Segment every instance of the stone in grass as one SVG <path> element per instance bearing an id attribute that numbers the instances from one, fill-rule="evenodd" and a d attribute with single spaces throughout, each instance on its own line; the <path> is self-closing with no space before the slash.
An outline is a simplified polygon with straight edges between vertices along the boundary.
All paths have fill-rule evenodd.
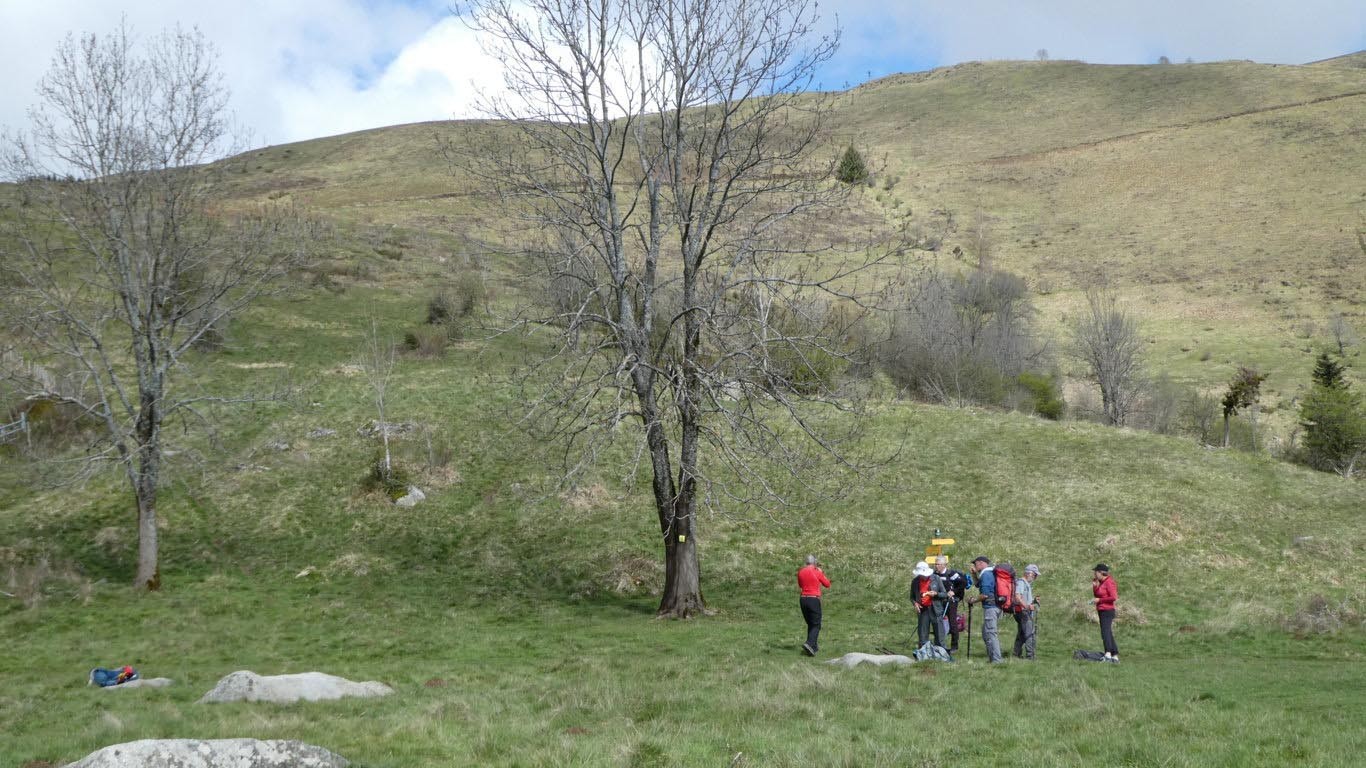
<path id="1" fill-rule="evenodd" d="M 349 761 L 323 748 L 296 741 L 240 739 L 201 740 L 172 739 L 168 740 L 143 740 L 106 747 L 65 768 L 347 768 Z"/>
<path id="2" fill-rule="evenodd" d="M 314 701 L 331 700 L 349 697 L 376 697 L 390 695 L 394 689 L 377 681 L 357 682 L 318 672 L 268 676 L 262 676 L 249 671 L 236 671 L 222 678 L 215 687 L 200 699 L 198 703 L 214 703 L 244 701 L 255 702 L 290 703 L 301 701 Z"/>
<path id="3" fill-rule="evenodd" d="M 868 663 L 878 667 L 888 664 L 899 665 L 907 665 L 915 663 L 912 658 L 903 655 L 887 654 L 873 654 L 850 652 L 838 658 L 828 660 L 826 664 L 837 665 L 850 669 L 863 663 Z"/>
<path id="4" fill-rule="evenodd" d="M 408 493 L 404 496 L 396 500 L 395 504 L 400 507 L 410 508 L 415 506 L 420 502 L 425 500 L 426 496 L 420 489 L 415 486 L 408 486 Z"/>
<path id="5" fill-rule="evenodd" d="M 102 687 L 101 690 L 117 690 L 137 688 L 163 688 L 173 685 L 173 680 L 166 678 L 140 678 L 116 685 Z"/>

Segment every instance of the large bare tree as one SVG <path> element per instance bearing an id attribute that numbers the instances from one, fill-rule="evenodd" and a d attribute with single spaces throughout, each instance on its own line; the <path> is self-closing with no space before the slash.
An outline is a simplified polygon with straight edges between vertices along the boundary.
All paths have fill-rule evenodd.
<path id="1" fill-rule="evenodd" d="M 565 446 L 570 475 L 595 460 L 627 421 L 636 424 L 637 456 L 647 462 L 666 565 L 659 615 L 685 618 L 704 610 L 698 554 L 698 504 L 713 501 L 778 509 L 809 479 L 813 462 L 832 467 L 847 460 L 842 441 L 852 433 L 828 429 L 822 411 L 857 409 L 839 377 L 852 354 L 851 327 L 865 304 L 852 276 L 880 260 L 870 251 L 830 237 L 828 215 L 847 193 L 832 178 L 835 149 L 824 134 L 828 100 L 808 91 L 815 69 L 834 52 L 838 36 L 815 34 L 815 3 L 796 0 L 474 0 L 467 17 L 506 70 L 506 95 L 487 104 L 495 123 L 458 150 L 464 169 L 497 187 L 524 231 L 537 233 L 541 277 L 553 299 L 524 317 L 535 327 L 558 331 L 552 352 L 529 367 L 532 411 Z"/>
<path id="2" fill-rule="evenodd" d="M 1120 303 L 1112 289 L 1094 288 L 1087 291 L 1087 305 L 1071 325 L 1074 354 L 1087 365 L 1089 374 L 1101 391 L 1104 422 L 1111 425 L 1123 426 L 1136 406 L 1145 387 L 1142 353 L 1142 342 L 1136 317 Z"/>
<path id="3" fill-rule="evenodd" d="M 199 31 L 172 30 L 141 42 L 124 25 L 107 35 L 67 36 L 39 85 L 28 133 L 6 137 L 5 171 L 19 182 L 16 201 L 1 212 L 0 265 L 6 379 L 29 397 L 67 405 L 100 426 L 101 439 L 89 459 L 112 461 L 123 469 L 136 501 L 138 541 L 136 584 L 150 590 L 160 586 L 157 511 L 158 488 L 162 481 L 166 427 L 176 418 L 198 423 L 211 403 L 232 400 L 179 385 L 188 351 L 222 329 L 230 316 L 278 284 L 299 255 L 282 241 L 288 219 L 263 211 L 234 214 L 217 209 L 212 193 L 222 165 L 210 165 L 233 149 L 227 91 L 216 68 L 216 52 Z"/>

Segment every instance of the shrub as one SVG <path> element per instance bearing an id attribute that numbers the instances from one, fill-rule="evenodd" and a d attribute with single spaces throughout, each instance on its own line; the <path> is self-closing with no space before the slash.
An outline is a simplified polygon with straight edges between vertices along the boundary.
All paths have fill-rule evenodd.
<path id="1" fill-rule="evenodd" d="M 451 319 L 454 314 L 454 301 L 451 295 L 445 292 L 440 292 L 428 299 L 427 308 L 426 323 L 431 325 L 442 324 Z"/>
<path id="2" fill-rule="evenodd" d="M 846 149 L 838 164 L 836 174 L 837 179 L 846 184 L 850 184 L 862 182 L 868 178 L 869 174 L 866 164 L 861 154 L 850 144 Z"/>
<path id="3" fill-rule="evenodd" d="M 482 276 L 477 270 L 465 270 L 457 277 L 452 288 L 452 302 L 451 309 L 455 317 L 469 317 L 477 310 L 487 295 L 487 290 Z"/>
<path id="4" fill-rule="evenodd" d="M 444 355 L 449 338 L 449 332 L 446 326 L 423 326 L 406 332 L 404 336 L 404 344 L 405 348 L 423 357 L 440 357 Z"/>
<path id="5" fill-rule="evenodd" d="M 407 469 L 397 462 L 391 460 L 386 468 L 384 455 L 380 452 L 371 463 L 370 468 L 362 483 L 363 489 L 382 493 L 391 500 L 397 500 L 408 493 L 408 489 L 412 482 L 411 476 Z"/>
<path id="6" fill-rule="evenodd" d="M 895 384 L 923 397 L 943 402 L 971 402 L 1002 405 L 1018 390 L 1020 374 L 1048 368 L 1046 347 L 1034 329 L 1035 311 L 1023 278 L 998 270 L 977 270 L 964 277 L 930 270 L 911 282 L 883 349 L 882 365 Z"/>
<path id="7" fill-rule="evenodd" d="M 1064 414 L 1066 404 L 1060 392 L 1056 377 L 1052 376 L 1029 372 L 1023 372 L 1017 378 L 1017 382 L 1031 397 L 1031 403 L 1033 411 L 1040 416 L 1052 420 L 1060 420 Z"/>

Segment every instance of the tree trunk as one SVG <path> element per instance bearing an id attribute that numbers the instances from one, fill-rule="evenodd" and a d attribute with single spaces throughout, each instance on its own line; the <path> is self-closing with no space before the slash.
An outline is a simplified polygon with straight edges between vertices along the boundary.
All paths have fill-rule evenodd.
<path id="1" fill-rule="evenodd" d="M 687 618 L 702 614 L 706 607 L 700 589 L 700 569 L 695 537 L 692 533 L 692 515 L 679 520 L 678 531 L 675 535 L 665 535 L 664 543 L 666 572 L 664 590 L 657 613 L 658 617 Z"/>
<path id="2" fill-rule="evenodd" d="M 136 587 L 151 591 L 159 590 L 161 583 L 159 571 L 158 536 L 156 509 L 156 491 L 154 482 L 149 490 L 145 488 L 145 483 L 140 480 L 137 493 L 138 515 L 138 560 L 136 580 Z"/>
<path id="3" fill-rule="evenodd" d="M 1230 444 L 1230 417 L 1227 412 L 1224 414 L 1222 448 L 1228 448 Z"/>

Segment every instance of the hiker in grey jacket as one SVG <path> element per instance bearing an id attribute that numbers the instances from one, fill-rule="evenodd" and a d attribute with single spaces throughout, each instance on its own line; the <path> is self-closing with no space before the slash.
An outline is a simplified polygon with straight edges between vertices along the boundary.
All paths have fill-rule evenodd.
<path id="1" fill-rule="evenodd" d="M 943 581 L 930 567 L 926 562 L 922 561 L 915 565 L 910 596 L 918 616 L 918 648 L 928 642 L 931 626 L 934 633 L 936 645 L 944 646 L 943 628 L 940 621 L 944 616 L 948 606 L 949 594 L 946 586 Z"/>
<path id="2" fill-rule="evenodd" d="M 1017 631 L 1013 651 L 1014 657 L 1034 660 L 1036 648 L 1036 630 L 1035 613 L 1037 609 L 1037 603 L 1032 590 L 1032 584 L 1039 574 L 1039 567 L 1035 564 L 1030 564 L 1025 567 L 1021 578 L 1015 583 L 1015 600 L 1019 609 L 1015 616 Z"/>

